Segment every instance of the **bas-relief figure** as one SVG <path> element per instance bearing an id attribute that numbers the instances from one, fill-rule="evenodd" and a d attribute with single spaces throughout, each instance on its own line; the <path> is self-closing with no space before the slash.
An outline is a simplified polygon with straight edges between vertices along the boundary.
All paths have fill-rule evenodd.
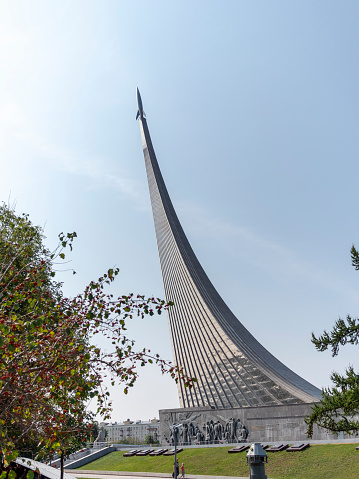
<path id="1" fill-rule="evenodd" d="M 231 444 L 234 443 L 247 442 L 249 434 L 248 430 L 239 418 L 232 417 L 228 420 L 216 417 L 215 412 L 210 419 L 208 413 L 202 422 L 201 415 L 197 415 L 195 420 L 186 419 L 182 421 L 182 425 L 171 427 L 170 421 L 168 424 L 168 436 L 164 435 L 166 440 L 170 445 L 210 444 L 227 443 Z"/>

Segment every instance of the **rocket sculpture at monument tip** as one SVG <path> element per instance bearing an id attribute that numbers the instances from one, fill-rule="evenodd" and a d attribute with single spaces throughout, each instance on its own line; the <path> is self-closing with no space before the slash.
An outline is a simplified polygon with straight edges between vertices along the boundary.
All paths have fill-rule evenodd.
<path id="1" fill-rule="evenodd" d="M 136 91 L 136 95 L 138 111 L 137 110 L 136 121 L 139 117 L 143 118 L 144 117 L 144 113 L 143 109 L 141 96 L 139 90 L 137 86 Z"/>
<path id="2" fill-rule="evenodd" d="M 166 301 L 173 301 L 174 306 L 169 309 L 168 316 L 174 362 L 183 368 L 189 376 L 198 378 L 194 388 L 185 388 L 180 381 L 177 386 L 181 407 L 195 407 L 210 406 L 216 408 L 223 408 L 310 403 L 320 400 L 321 391 L 288 368 L 259 343 L 230 310 L 216 290 L 203 269 L 191 247 L 179 221 L 170 198 L 157 161 L 144 112 L 138 87 L 136 92 L 138 109 L 136 118 L 139 122 L 152 208 L 164 289 Z"/>

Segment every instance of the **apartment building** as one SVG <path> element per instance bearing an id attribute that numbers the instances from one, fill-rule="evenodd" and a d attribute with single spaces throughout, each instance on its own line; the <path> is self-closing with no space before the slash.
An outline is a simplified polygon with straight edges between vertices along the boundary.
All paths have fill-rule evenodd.
<path id="1" fill-rule="evenodd" d="M 146 421 L 140 420 L 132 421 L 129 419 L 123 422 L 105 423 L 100 424 L 107 432 L 106 441 L 116 443 L 126 439 L 126 440 L 133 439 L 135 443 L 138 442 L 140 443 L 144 441 L 146 436 L 150 434 L 153 436 L 154 440 L 159 440 L 160 428 L 160 423 L 159 419 L 154 419 Z"/>

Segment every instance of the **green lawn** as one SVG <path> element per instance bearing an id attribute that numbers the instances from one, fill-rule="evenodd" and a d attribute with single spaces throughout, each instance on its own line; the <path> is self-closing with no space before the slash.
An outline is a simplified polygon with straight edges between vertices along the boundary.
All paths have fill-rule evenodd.
<path id="1" fill-rule="evenodd" d="M 302 452 L 289 453 L 285 451 L 278 453 L 268 453 L 268 464 L 266 468 L 266 475 L 273 479 L 359 479 L 359 451 L 355 450 L 356 444 L 326 444 L 324 445 L 314 445 Z M 249 476 L 249 469 L 246 463 L 246 452 L 234 454 L 228 454 L 228 448 L 224 447 L 217 448 L 202 448 L 186 449 L 179 454 L 179 463 L 184 462 L 186 473 L 198 475 Z M 139 472 L 162 472 L 171 474 L 174 456 L 142 457 L 123 458 L 123 452 L 114 452 L 80 468 L 86 470 L 128 471 Z"/>

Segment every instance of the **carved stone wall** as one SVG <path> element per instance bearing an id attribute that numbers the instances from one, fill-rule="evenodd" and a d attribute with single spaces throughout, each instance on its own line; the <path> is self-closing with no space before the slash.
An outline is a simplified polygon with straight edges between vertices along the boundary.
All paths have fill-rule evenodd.
<path id="1" fill-rule="evenodd" d="M 229 444 L 245 442 L 261 442 L 304 441 L 308 439 L 306 435 L 306 425 L 303 418 L 311 413 L 311 404 L 299 404 L 297 405 L 253 407 L 222 409 L 213 409 L 209 407 L 165 410 L 160 410 L 160 439 L 161 445 L 174 445 L 175 439 L 177 445 L 212 444 Z M 313 440 L 320 440 L 335 439 L 336 436 L 328 433 L 323 429 L 315 427 Z M 171 431 L 170 425 L 182 424 Z"/>

